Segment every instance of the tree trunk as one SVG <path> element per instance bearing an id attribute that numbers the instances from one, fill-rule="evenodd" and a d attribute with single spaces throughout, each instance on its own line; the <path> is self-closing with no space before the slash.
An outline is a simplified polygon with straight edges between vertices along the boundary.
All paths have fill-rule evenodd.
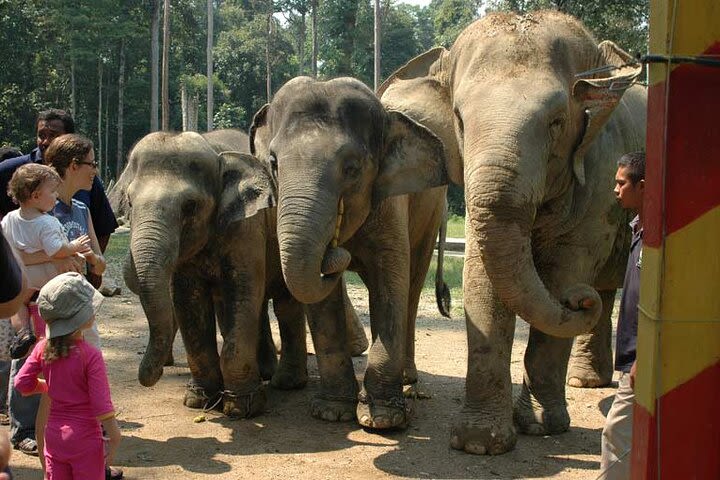
<path id="1" fill-rule="evenodd" d="M 76 79 L 75 74 L 76 64 L 75 57 L 71 55 L 71 91 L 70 98 L 71 102 L 70 113 L 75 119 L 77 122 L 76 101 Z"/>
<path id="2" fill-rule="evenodd" d="M 303 75 L 305 68 L 304 64 L 305 56 L 306 27 L 306 13 L 303 11 L 301 15 L 300 31 L 298 33 L 298 75 Z"/>
<path id="3" fill-rule="evenodd" d="M 272 28 L 273 8 L 273 4 L 272 0 L 269 0 L 269 11 L 267 15 L 267 27 L 266 31 L 267 35 L 266 42 L 265 54 L 266 60 L 266 84 L 267 102 L 270 103 L 272 98 L 271 70 L 270 53 L 270 46 L 272 34 Z"/>
<path id="4" fill-rule="evenodd" d="M 152 7 L 151 34 L 151 75 L 150 120 L 150 132 L 158 131 L 159 127 L 159 117 L 158 113 L 159 105 L 159 64 L 160 60 L 159 49 L 160 17 L 160 10 L 161 0 L 154 0 Z"/>
<path id="5" fill-rule="evenodd" d="M 118 89 L 118 111 L 117 132 L 116 173 L 115 178 L 119 178 L 124 167 L 123 162 L 124 153 L 123 152 L 123 135 L 124 113 L 124 102 L 125 66 L 125 44 L 124 39 L 121 39 L 120 47 Z"/>
<path id="6" fill-rule="evenodd" d="M 110 170 L 109 165 L 109 98 L 110 100 L 109 91 L 110 82 L 108 78 L 108 85 L 106 89 L 105 108 L 105 124 L 104 145 L 105 149 L 104 153 L 104 157 L 107 161 L 106 160 L 105 167 L 104 178 L 108 178 Z"/>
<path id="7" fill-rule="evenodd" d="M 170 0 L 164 0 L 163 27 L 163 44 L 162 67 L 162 130 L 167 131 L 170 129 L 169 109 L 169 57 L 170 35 L 169 26 L 170 28 Z"/>
<path id="8" fill-rule="evenodd" d="M 312 75 L 315 79 L 317 76 L 318 38 L 317 31 L 317 16 L 318 0 L 313 0 L 312 3 L 311 24 L 312 32 L 312 57 L 311 61 Z"/>
<path id="9" fill-rule="evenodd" d="M 208 26 L 207 41 L 207 127 L 207 131 L 213 131 L 213 126 L 214 94 L 213 89 L 213 29 L 214 23 L 213 0 L 208 0 L 207 3 Z"/>
<path id="10" fill-rule="evenodd" d="M 380 78 L 381 74 L 380 70 L 381 66 L 380 60 L 381 50 L 381 37 L 380 0 L 374 0 L 374 89 L 376 92 L 381 83 Z"/>
<path id="11" fill-rule="evenodd" d="M 182 127 L 183 132 L 188 130 L 188 101 L 187 88 L 185 83 L 181 83 L 180 87 L 181 99 L 181 105 Z"/>
<path id="12" fill-rule="evenodd" d="M 103 111 L 103 61 L 101 57 L 98 58 L 98 106 L 97 129 L 97 148 L 96 159 L 100 165 L 99 171 L 103 180 L 107 180 L 107 176 L 102 175 L 107 171 L 105 158 L 103 155 L 103 129 L 102 127 Z"/>

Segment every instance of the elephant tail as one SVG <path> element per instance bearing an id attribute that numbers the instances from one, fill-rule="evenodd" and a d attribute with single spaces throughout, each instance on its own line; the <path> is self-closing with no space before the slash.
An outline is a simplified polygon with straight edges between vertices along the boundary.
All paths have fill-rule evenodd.
<path id="1" fill-rule="evenodd" d="M 449 288 L 445 282 L 443 277 L 444 255 L 446 239 L 448 216 L 448 205 L 446 199 L 444 214 L 439 230 L 437 250 L 437 264 L 435 278 L 435 288 L 436 302 L 440 313 L 447 318 L 451 318 L 450 312 L 451 310 L 451 296 Z"/>

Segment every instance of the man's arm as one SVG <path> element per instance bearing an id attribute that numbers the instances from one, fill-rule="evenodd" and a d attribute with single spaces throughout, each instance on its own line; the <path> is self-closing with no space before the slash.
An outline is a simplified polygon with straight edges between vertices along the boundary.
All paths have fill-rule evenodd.
<path id="1" fill-rule="evenodd" d="M 0 290 L 0 317 L 7 318 L 15 314 L 21 306 L 27 290 L 27 286 L 22 271 L 22 263 L 16 256 L 0 230 L 0 278 L 3 286 Z"/>

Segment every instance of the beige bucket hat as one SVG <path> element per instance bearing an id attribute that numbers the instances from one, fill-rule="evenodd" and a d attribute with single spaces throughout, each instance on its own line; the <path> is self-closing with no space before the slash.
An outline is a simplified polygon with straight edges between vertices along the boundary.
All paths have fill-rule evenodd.
<path id="1" fill-rule="evenodd" d="M 37 301 L 41 315 L 47 325 L 47 338 L 55 338 L 72 333 L 85 323 L 99 310 L 104 298 L 82 275 L 76 272 L 69 272 L 57 276 L 46 283 L 41 289 Z"/>

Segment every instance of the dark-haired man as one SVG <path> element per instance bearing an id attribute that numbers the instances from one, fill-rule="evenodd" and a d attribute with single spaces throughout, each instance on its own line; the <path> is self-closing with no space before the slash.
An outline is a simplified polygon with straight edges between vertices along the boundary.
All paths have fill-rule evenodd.
<path id="1" fill-rule="evenodd" d="M 632 444 L 632 416 L 634 405 L 634 388 L 636 368 L 636 349 L 640 279 L 640 270 L 642 262 L 642 216 L 645 169 L 645 154 L 641 152 L 627 154 L 620 158 L 615 178 L 615 194 L 618 202 L 622 208 L 637 212 L 637 216 L 631 221 L 632 236 L 631 247 L 626 270 L 622 293 L 616 337 L 616 348 L 615 369 L 620 372 L 617 392 L 607 417 L 601 440 L 601 478 L 610 479 L 630 479 L 630 452 Z"/>
<path id="2" fill-rule="evenodd" d="M 52 141 L 60 135 L 75 132 L 75 124 L 71 116 L 63 110 L 51 109 L 39 113 L 36 124 L 36 148 L 30 154 L 0 162 L 0 218 L 17 207 L 7 195 L 7 186 L 15 170 L 22 165 L 33 162 L 42 164 L 44 153 Z M 14 447 L 29 455 L 38 455 L 38 448 L 35 436 L 35 417 L 37 412 L 39 399 L 37 396 L 23 397 L 13 388 L 9 388 L 9 408 L 11 441 Z M 80 190 L 74 197 L 88 206 L 102 252 L 104 251 L 111 234 L 118 226 L 101 182 L 95 175 L 91 191 Z M 23 364 L 24 360 L 13 360 L 10 369 L 10 383 Z M 88 279 L 96 288 L 100 286 L 102 277 L 90 274 Z M 58 266 L 61 271 L 65 271 L 66 267 Z M 77 266 L 68 266 L 68 268 L 77 269 Z"/>
<path id="3" fill-rule="evenodd" d="M 56 137 L 68 133 L 75 133 L 75 124 L 71 116 L 63 110 L 51 109 L 39 113 L 36 124 L 37 135 L 36 140 L 37 147 L 30 152 L 30 154 L 4 161 L 0 163 L 0 218 L 17 207 L 7 194 L 7 185 L 15 170 L 24 164 L 32 162 L 42 163 L 45 150 Z M 103 185 L 98 176 L 95 177 L 91 191 L 80 190 L 74 197 L 88 206 L 101 249 L 104 253 L 111 234 L 118 226 L 105 192 Z M 89 279 L 95 287 L 100 287 L 101 277 L 90 274 Z"/>

